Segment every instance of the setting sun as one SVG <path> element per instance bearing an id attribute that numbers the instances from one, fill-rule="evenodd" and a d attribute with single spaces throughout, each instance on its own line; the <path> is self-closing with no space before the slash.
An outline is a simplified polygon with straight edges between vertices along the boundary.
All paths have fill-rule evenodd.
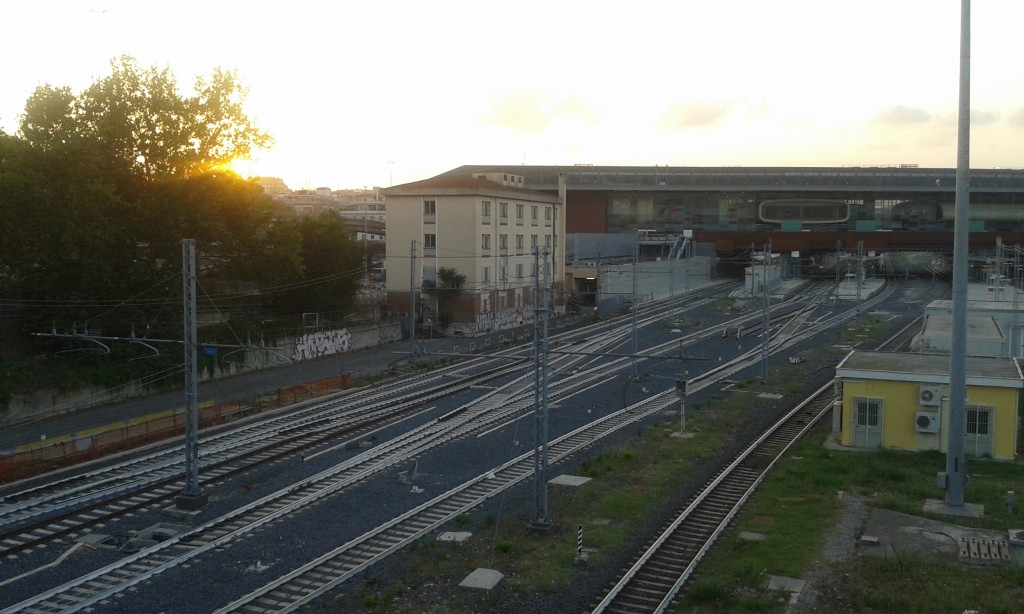
<path id="1" fill-rule="evenodd" d="M 255 176 L 255 164 L 251 159 L 245 158 L 235 158 L 229 162 L 226 166 L 227 169 L 246 179 Z"/>

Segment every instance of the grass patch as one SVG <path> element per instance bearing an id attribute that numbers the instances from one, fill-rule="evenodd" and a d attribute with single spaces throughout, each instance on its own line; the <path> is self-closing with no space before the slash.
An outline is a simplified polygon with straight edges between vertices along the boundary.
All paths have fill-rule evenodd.
<path id="1" fill-rule="evenodd" d="M 825 450 L 821 436 L 799 443 L 769 477 L 699 568 L 701 591 L 689 591 L 684 602 L 705 612 L 737 612 L 758 605 L 766 612 L 786 611 L 778 605 L 779 594 L 762 590 L 768 574 L 803 578 L 821 565 L 820 551 L 842 508 L 837 492 L 842 491 L 868 497 L 872 506 L 920 516 L 925 498 L 942 499 L 934 481 L 935 473 L 944 469 L 945 456 L 938 453 L 885 451 L 870 453 Z M 924 562 L 910 554 L 898 554 L 892 559 L 853 559 L 833 572 L 843 580 L 826 593 L 832 601 L 819 605 L 820 611 L 855 612 L 947 612 L 980 609 L 986 612 L 1024 612 L 1024 570 L 1012 568 L 982 570 Z M 956 524 L 1003 531 L 1019 523 L 1008 515 L 1002 498 L 1020 482 L 1020 464 L 970 459 L 968 465 L 972 478 L 967 490 L 968 501 L 986 505 L 985 519 L 956 518 Z M 738 538 L 741 531 L 763 534 L 764 541 L 749 541 Z M 948 517 L 932 516 L 936 520 L 950 522 Z M 1007 589 L 995 595 L 1001 585 Z"/>
<path id="2" fill-rule="evenodd" d="M 890 559 L 855 559 L 841 565 L 834 571 L 844 579 L 836 592 L 831 592 L 819 606 L 824 611 L 855 612 L 898 612 L 912 614 L 920 613 L 981 611 L 987 614 L 1012 614 L 1021 612 L 1024 607 L 1024 569 L 1014 567 L 982 569 L 925 562 L 912 557 L 897 557 Z"/>
<path id="3" fill-rule="evenodd" d="M 716 410 L 691 414 L 687 421 L 696 434 L 690 440 L 670 436 L 677 428 L 674 419 L 642 430 L 641 434 L 617 448 L 599 452 L 582 461 L 577 472 L 594 478 L 581 488 L 553 488 L 549 490 L 549 509 L 554 522 L 547 531 L 531 530 L 531 518 L 525 510 L 498 518 L 492 513 L 479 512 L 460 515 L 451 525 L 460 529 L 477 529 L 473 538 L 460 544 L 424 539 L 399 554 L 401 571 L 388 590 L 395 596 L 385 609 L 399 614 L 424 611 L 422 592 L 445 592 L 443 612 L 487 611 L 489 605 L 484 594 L 456 590 L 456 585 L 477 566 L 498 569 L 506 576 L 502 585 L 520 595 L 547 596 L 576 582 L 587 567 L 576 564 L 577 526 L 584 526 L 584 546 L 597 551 L 590 554 L 588 566 L 600 565 L 672 495 L 692 471 L 694 463 L 719 452 L 729 432 L 741 423 L 751 400 L 730 398 L 714 405 Z M 339 612 L 381 611 L 378 599 L 383 587 L 368 581 L 334 603 L 333 610 Z M 532 496 L 516 496 L 517 509 L 531 509 Z"/>

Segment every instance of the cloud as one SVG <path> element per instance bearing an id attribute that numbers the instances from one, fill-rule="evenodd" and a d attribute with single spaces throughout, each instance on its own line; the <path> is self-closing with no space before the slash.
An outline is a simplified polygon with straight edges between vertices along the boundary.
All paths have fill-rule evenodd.
<path id="1" fill-rule="evenodd" d="M 733 105 L 729 103 L 684 102 L 675 104 L 671 106 L 663 112 L 657 123 L 659 130 L 678 131 L 694 128 L 711 128 L 721 125 L 733 110 Z"/>
<path id="2" fill-rule="evenodd" d="M 538 92 L 514 92 L 503 95 L 493 103 L 493 111 L 486 121 L 493 124 L 527 134 L 535 134 L 543 132 L 552 126 L 557 120 L 568 118 L 580 120 L 588 124 L 597 124 L 601 120 L 598 112 L 585 102 L 575 97 L 560 97 Z"/>
<path id="3" fill-rule="evenodd" d="M 1024 106 L 1010 113 L 1007 117 L 1007 119 L 1011 126 L 1018 127 L 1024 127 Z"/>
<path id="4" fill-rule="evenodd" d="M 894 106 L 883 110 L 874 118 L 874 123 L 881 125 L 892 126 L 910 125 L 927 123 L 932 120 L 932 116 L 927 112 L 922 109 L 902 106 Z"/>

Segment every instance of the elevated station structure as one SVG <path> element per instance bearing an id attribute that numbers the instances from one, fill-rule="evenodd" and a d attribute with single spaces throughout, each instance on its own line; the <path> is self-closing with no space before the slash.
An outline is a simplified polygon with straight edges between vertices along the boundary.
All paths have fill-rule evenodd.
<path id="1" fill-rule="evenodd" d="M 897 251 L 950 251 L 953 244 L 953 204 L 955 197 L 955 169 L 921 168 L 911 164 L 892 167 L 732 167 L 467 165 L 448 171 L 445 175 L 491 172 L 510 172 L 524 177 L 524 188 L 556 194 L 560 174 L 566 177 L 566 233 L 679 234 L 690 231 L 695 242 L 712 244 L 721 258 L 770 244 L 775 251 L 808 255 L 842 250 Z M 1024 243 L 1024 170 L 979 169 L 971 171 L 971 250 L 994 247 L 998 236 L 1006 243 Z"/>

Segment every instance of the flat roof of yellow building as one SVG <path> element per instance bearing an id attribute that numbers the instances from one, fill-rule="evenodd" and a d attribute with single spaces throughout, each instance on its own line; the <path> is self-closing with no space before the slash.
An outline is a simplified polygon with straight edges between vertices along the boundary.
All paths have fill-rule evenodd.
<path id="1" fill-rule="evenodd" d="M 883 352 L 852 350 L 836 367 L 836 376 L 848 379 L 877 379 L 895 381 L 909 381 L 925 383 L 948 384 L 950 371 L 950 356 L 946 354 Z M 1024 388 L 1024 377 L 1017 359 L 1005 357 L 978 357 L 972 356 L 965 359 L 965 368 L 968 385 L 974 385 Z"/>

